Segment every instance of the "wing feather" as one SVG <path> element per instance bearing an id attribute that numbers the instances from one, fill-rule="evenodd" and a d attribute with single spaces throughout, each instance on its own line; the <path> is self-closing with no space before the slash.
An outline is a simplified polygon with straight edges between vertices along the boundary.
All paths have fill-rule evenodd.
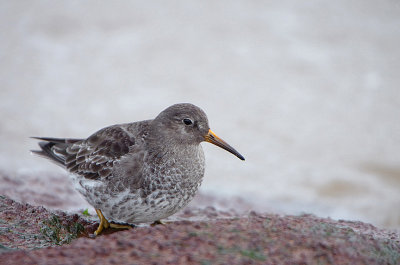
<path id="1" fill-rule="evenodd" d="M 111 175 L 114 163 L 129 152 L 131 146 L 135 145 L 135 138 L 120 126 L 112 126 L 101 130 L 94 134 L 84 141 L 76 143 L 66 149 L 66 167 L 71 173 L 75 173 L 83 176 L 89 179 L 96 179 L 110 176 Z"/>
<path id="2" fill-rule="evenodd" d="M 96 179 L 111 176 L 114 164 L 124 156 L 129 153 L 131 147 L 135 145 L 135 137 L 130 133 L 121 125 L 114 125 L 101 130 L 86 139 L 69 139 L 55 138 L 33 137 L 43 141 L 38 143 L 42 151 L 32 151 L 34 153 L 47 158 L 66 168 L 69 172 L 77 174 L 89 179 Z"/>

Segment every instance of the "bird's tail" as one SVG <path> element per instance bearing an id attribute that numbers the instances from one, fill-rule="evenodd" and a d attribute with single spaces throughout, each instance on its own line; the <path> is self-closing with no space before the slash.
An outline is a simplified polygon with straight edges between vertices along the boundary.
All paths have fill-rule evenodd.
<path id="1" fill-rule="evenodd" d="M 30 137 L 41 141 L 38 144 L 41 150 L 30 150 L 34 154 L 46 158 L 59 165 L 64 167 L 65 165 L 66 149 L 72 144 L 84 139 L 75 139 L 59 138 L 37 137 Z"/>

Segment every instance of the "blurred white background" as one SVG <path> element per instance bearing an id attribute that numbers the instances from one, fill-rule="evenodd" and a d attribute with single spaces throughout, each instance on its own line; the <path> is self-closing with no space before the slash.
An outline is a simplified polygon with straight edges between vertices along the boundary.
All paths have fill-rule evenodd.
<path id="1" fill-rule="evenodd" d="M 79 207 L 82 199 L 76 199 L 69 185 L 59 181 L 67 176 L 62 170 L 45 160 L 30 156 L 28 150 L 36 148 L 36 143 L 28 136 L 85 137 L 107 125 L 153 118 L 167 106 L 181 102 L 191 102 L 203 108 L 209 117 L 211 128 L 246 157 L 245 162 L 207 143 L 203 144 L 208 165 L 201 192 L 223 198 L 240 197 L 255 210 L 294 214 L 305 212 L 337 219 L 362 220 L 383 227 L 400 227 L 400 3 L 396 1 L 242 1 L 0 1 L 0 164 L 2 193 L 10 194 L 14 188 L 14 195 L 28 201 L 35 193 L 48 195 L 47 205 L 57 195 L 72 203 L 64 207 Z"/>

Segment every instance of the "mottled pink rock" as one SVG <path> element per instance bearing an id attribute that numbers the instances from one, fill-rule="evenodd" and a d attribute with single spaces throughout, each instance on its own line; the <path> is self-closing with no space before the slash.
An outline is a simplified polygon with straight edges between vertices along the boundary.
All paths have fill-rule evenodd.
<path id="1" fill-rule="evenodd" d="M 87 237 L 96 227 L 96 223 L 79 215 L 62 212 L 50 212 L 44 208 L 19 203 L 0 195 L 0 243 L 2 247 L 0 254 L 0 264 L 257 264 L 396 264 L 400 264 L 400 237 L 398 233 L 376 228 L 372 225 L 359 222 L 336 221 L 329 219 L 318 218 L 312 215 L 292 216 L 282 216 L 252 212 L 245 216 L 236 216 L 218 211 L 211 207 L 203 209 L 190 209 L 183 211 L 178 221 L 173 221 L 165 225 L 137 227 L 131 230 L 121 231 L 110 230 L 94 239 Z M 65 228 L 80 224 L 83 229 L 78 238 L 60 246 L 43 232 L 44 228 L 55 215 L 60 225 L 60 240 L 65 242 L 68 233 Z M 202 221 L 191 221 L 195 219 Z"/>

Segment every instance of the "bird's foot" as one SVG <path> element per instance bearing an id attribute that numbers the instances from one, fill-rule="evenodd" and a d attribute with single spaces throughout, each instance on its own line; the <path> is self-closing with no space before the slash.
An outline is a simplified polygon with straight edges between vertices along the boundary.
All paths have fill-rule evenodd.
<path id="1" fill-rule="evenodd" d="M 121 229 L 130 229 L 134 227 L 133 225 L 125 224 L 110 223 L 110 227 L 112 228 Z"/>
<path id="2" fill-rule="evenodd" d="M 99 225 L 97 229 L 94 233 L 94 236 L 96 236 L 100 234 L 103 230 L 109 228 L 109 227 L 117 229 L 130 229 L 134 226 L 133 225 L 125 224 L 121 224 L 111 223 L 105 218 L 100 209 L 95 209 L 100 221 Z"/>
<path id="3" fill-rule="evenodd" d="M 95 236 L 99 235 L 102 232 L 103 228 L 107 228 L 111 225 L 110 224 L 107 220 L 102 213 L 100 209 L 95 209 L 98 216 L 100 220 L 100 221 L 99 225 L 97 229 L 94 233 Z"/>
<path id="4" fill-rule="evenodd" d="M 153 227 L 157 225 L 166 225 L 166 223 L 161 221 L 162 220 L 156 220 L 158 221 L 154 221 L 151 225 Z"/>

